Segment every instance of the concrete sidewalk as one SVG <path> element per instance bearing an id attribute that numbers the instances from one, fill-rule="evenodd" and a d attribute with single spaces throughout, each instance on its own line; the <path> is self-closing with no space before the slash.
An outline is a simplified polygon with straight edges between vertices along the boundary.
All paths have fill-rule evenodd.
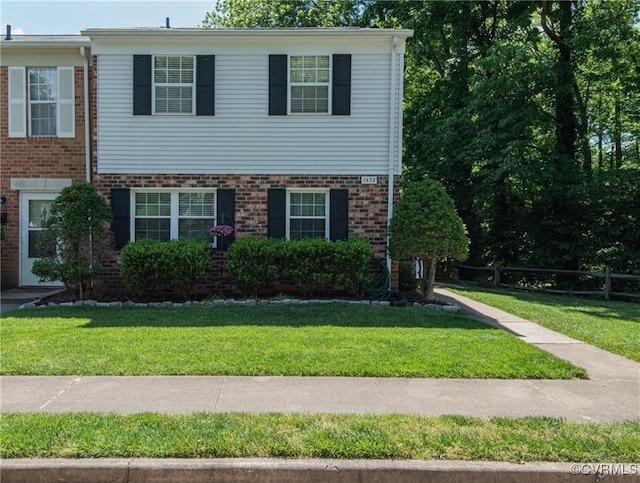
<path id="1" fill-rule="evenodd" d="M 430 416 L 453 414 L 484 417 L 501 416 L 553 416 L 575 421 L 618 421 L 640 418 L 640 364 L 554 332 L 533 323 L 444 290 L 438 290 L 438 296 L 455 302 L 476 318 L 511 332 L 525 341 L 587 370 L 591 380 L 499 380 L 314 377 L 152 376 L 0 376 L 0 408 L 2 412 L 102 412 L 133 413 L 147 411 L 171 413 L 210 412 L 251 412 L 356 413 L 379 414 L 397 413 Z"/>

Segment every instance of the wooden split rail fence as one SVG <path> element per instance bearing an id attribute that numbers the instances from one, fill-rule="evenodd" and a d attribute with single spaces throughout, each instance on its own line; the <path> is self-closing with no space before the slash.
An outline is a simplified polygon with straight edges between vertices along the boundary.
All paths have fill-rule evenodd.
<path id="1" fill-rule="evenodd" d="M 493 273 L 493 285 L 496 287 L 515 288 L 552 293 L 580 295 L 603 295 L 606 300 L 610 300 L 611 296 L 636 298 L 640 298 L 640 293 L 618 292 L 612 291 L 611 280 L 623 280 L 640 282 L 640 276 L 627 274 L 613 273 L 609 265 L 605 266 L 604 272 L 579 271 L 552 269 L 531 268 L 517 267 L 509 267 L 497 265 L 490 267 L 477 267 L 459 264 L 456 267 L 471 270 Z M 513 285 L 505 284 L 501 283 L 501 273 L 505 272 L 543 273 L 564 275 L 589 276 L 596 278 L 604 279 L 603 290 L 599 291 L 578 291 L 554 289 L 544 289 L 537 287 Z"/>

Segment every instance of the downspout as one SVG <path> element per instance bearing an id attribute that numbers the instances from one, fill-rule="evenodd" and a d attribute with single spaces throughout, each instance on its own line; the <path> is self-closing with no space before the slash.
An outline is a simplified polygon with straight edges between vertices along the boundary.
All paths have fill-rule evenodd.
<path id="1" fill-rule="evenodd" d="M 86 56 L 86 50 L 84 46 L 80 48 L 80 54 L 83 59 L 84 96 L 84 126 L 85 148 L 85 179 L 87 183 L 91 182 L 91 155 L 90 132 L 90 111 L 89 88 L 89 75 L 88 60 Z"/>
<path id="2" fill-rule="evenodd" d="M 390 222 L 393 216 L 394 198 L 394 178 L 396 166 L 395 152 L 394 148 L 396 131 L 396 63 L 398 36 L 394 35 L 392 39 L 391 58 L 390 106 L 389 119 L 389 138 L 388 169 L 388 195 L 387 218 L 387 247 L 388 249 L 390 239 L 389 234 L 389 228 Z M 391 258 L 387 249 L 386 260 L 387 269 L 391 272 Z"/>
<path id="3" fill-rule="evenodd" d="M 90 109 L 89 86 L 89 73 L 88 62 L 85 46 L 80 47 L 80 54 L 83 58 L 84 104 L 84 126 L 85 148 L 85 179 L 87 183 L 91 183 L 91 155 L 90 132 Z M 93 233 L 89 232 L 89 247 L 90 267 L 93 268 Z M 82 300 L 84 297 L 82 283 L 80 283 L 80 293 Z M 93 277 L 91 277 L 91 289 L 93 289 Z"/>

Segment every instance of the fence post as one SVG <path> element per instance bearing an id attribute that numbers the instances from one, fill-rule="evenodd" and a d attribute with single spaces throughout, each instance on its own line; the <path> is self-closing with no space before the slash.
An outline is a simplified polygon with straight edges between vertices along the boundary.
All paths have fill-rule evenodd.
<path id="1" fill-rule="evenodd" d="M 605 265 L 605 269 L 604 273 L 605 277 L 604 294 L 605 300 L 610 300 L 611 284 L 611 276 L 610 278 L 611 268 L 609 264 Z"/>
<path id="2" fill-rule="evenodd" d="M 501 263 L 497 262 L 494 265 L 494 275 L 493 279 L 494 285 L 497 289 L 499 287 L 500 283 L 500 264 Z"/>

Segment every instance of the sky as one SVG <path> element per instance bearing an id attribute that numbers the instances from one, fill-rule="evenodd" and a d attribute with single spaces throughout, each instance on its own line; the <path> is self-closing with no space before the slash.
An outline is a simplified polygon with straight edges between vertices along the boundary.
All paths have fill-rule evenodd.
<path id="1" fill-rule="evenodd" d="M 166 17 L 170 17 L 170 26 L 175 27 L 194 27 L 201 23 L 207 12 L 213 9 L 216 0 L 175 0 L 171 1 L 141 0 L 134 1 L 124 0 L 0 0 L 0 31 L 3 37 L 6 31 L 6 25 L 11 25 L 12 33 L 16 35 L 71 34 L 79 34 L 81 30 L 89 28 L 156 27 L 164 26 Z"/>

